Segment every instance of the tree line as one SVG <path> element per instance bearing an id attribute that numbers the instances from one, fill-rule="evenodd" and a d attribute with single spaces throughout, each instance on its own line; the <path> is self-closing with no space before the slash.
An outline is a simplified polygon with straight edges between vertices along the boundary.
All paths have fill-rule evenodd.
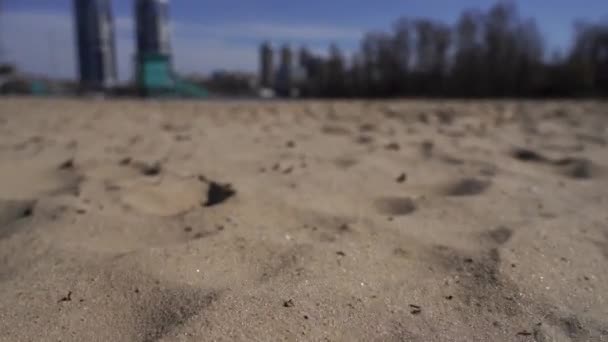
<path id="1" fill-rule="evenodd" d="M 390 32 L 369 32 L 363 37 L 359 49 L 348 59 L 335 44 L 331 44 L 327 58 L 312 54 L 304 47 L 299 52 L 298 63 L 304 75 L 297 85 L 303 96 L 316 97 L 390 97 L 413 96 L 494 97 L 553 97 L 608 96 L 608 23 L 576 23 L 572 46 L 565 52 L 553 52 L 550 56 L 534 19 L 521 17 L 513 2 L 499 2 L 487 11 L 467 10 L 462 13 L 456 24 L 451 26 L 436 20 L 400 18 L 394 24 Z"/>

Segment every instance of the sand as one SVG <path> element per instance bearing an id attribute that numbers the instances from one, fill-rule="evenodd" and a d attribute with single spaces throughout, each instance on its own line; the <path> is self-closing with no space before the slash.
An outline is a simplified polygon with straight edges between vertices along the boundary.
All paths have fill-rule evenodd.
<path id="1" fill-rule="evenodd" d="M 600 102 L 430 101 L 354 102 L 186 102 L 71 100 L 0 98 L 0 341 L 608 341 L 608 104 Z"/>

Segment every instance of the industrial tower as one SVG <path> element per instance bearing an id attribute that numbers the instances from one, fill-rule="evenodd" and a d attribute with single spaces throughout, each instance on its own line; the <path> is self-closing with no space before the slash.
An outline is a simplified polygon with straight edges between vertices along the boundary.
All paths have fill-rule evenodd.
<path id="1" fill-rule="evenodd" d="M 114 34 L 114 26 L 111 5 L 111 0 L 74 0 L 74 4 L 76 35 L 78 58 L 78 68 L 80 79 L 81 87 L 86 90 L 104 90 L 112 87 L 116 84 L 117 76 L 117 67 Z"/>

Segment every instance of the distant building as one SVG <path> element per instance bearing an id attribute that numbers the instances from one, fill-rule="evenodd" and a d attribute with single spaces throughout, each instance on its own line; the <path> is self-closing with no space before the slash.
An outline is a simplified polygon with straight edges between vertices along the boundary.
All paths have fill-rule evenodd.
<path id="1" fill-rule="evenodd" d="M 136 0 L 135 5 L 137 52 L 138 59 L 147 55 L 162 55 L 168 57 L 170 56 L 169 6 L 168 0 Z"/>
<path id="2" fill-rule="evenodd" d="M 260 74 L 259 78 L 260 82 L 260 88 L 265 88 L 269 89 L 273 88 L 274 84 L 274 66 L 273 49 L 269 43 L 264 43 L 260 48 Z"/>
<path id="3" fill-rule="evenodd" d="M 115 45 L 113 19 L 111 7 L 111 0 L 74 0 L 74 9 L 80 81 L 82 87 L 88 89 L 94 89 L 99 90 L 109 88 L 115 85 L 117 77 L 117 69 Z"/>
<path id="4" fill-rule="evenodd" d="M 298 66 L 304 69 L 307 69 L 310 63 L 309 63 L 312 57 L 311 54 L 306 47 L 302 47 L 299 52 L 298 61 Z"/>
<path id="5" fill-rule="evenodd" d="M 169 20 L 169 4 L 168 0 L 136 0 L 134 9 L 136 29 L 136 49 L 135 62 L 136 78 L 141 95 L 153 95 L 170 93 L 175 92 L 176 82 L 171 63 Z"/>
<path id="6" fill-rule="evenodd" d="M 298 60 L 295 75 L 296 82 L 301 89 L 306 88 L 307 84 L 312 73 L 311 67 L 312 65 L 313 57 L 306 47 L 301 47 L 298 56 Z"/>
<path id="7" fill-rule="evenodd" d="M 246 72 L 231 71 L 217 70 L 211 74 L 209 78 L 204 82 L 208 89 L 215 94 L 219 94 L 235 96 L 248 96 L 255 93 L 256 85 L 256 75 L 252 73 Z"/>
<path id="8" fill-rule="evenodd" d="M 285 96 L 290 96 L 291 92 L 293 88 L 293 59 L 292 52 L 289 46 L 285 45 L 281 50 L 281 60 L 278 74 L 277 75 L 277 81 L 276 85 L 277 91 L 280 95 Z"/>

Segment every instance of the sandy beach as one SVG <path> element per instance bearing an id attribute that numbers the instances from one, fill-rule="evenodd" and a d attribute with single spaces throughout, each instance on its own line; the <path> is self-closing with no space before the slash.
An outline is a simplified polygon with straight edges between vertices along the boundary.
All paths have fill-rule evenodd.
<path id="1" fill-rule="evenodd" d="M 2 98 L 0 102 L 0 341 L 579 341 L 608 341 L 608 103 L 588 101 L 475 101 L 203 102 Z"/>

